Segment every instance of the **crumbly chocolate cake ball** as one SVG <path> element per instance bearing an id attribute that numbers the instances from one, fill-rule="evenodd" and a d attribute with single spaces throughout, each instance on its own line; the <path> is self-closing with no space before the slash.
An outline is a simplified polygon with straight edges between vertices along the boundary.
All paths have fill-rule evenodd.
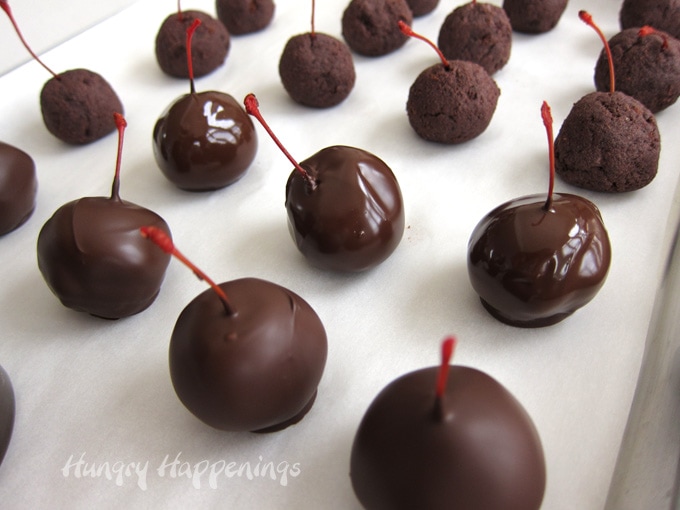
<path id="1" fill-rule="evenodd" d="M 99 139 L 115 130 L 114 112 L 123 113 L 122 103 L 110 84 L 100 75 L 86 69 L 75 69 L 64 72 L 46 82 L 41 92 L 40 102 L 43 119 L 47 128 L 54 136 L 67 143 L 77 145 L 87 144 Z"/>
<path id="2" fill-rule="evenodd" d="M 256 32 L 265 28 L 270 24 L 275 12 L 275 5 L 273 0 L 216 0 L 216 13 L 219 20 L 224 24 L 231 35 L 241 35 Z"/>
<path id="3" fill-rule="evenodd" d="M 279 66 L 279 73 L 283 86 L 293 100 L 303 105 L 320 108 L 331 107 L 343 101 L 349 94 L 353 88 L 356 78 L 353 60 L 350 50 L 343 42 L 331 36 L 317 32 L 297 35 L 288 40 L 280 59 Z"/>
<path id="4" fill-rule="evenodd" d="M 643 29 L 633 28 L 626 29 L 612 37 L 609 41 L 615 71 L 616 89 L 635 98 L 641 102 L 653 113 L 660 111 L 675 103 L 680 95 L 680 41 L 665 33 L 647 27 Z M 594 79 L 597 91 L 608 91 L 610 87 L 610 76 L 608 59 L 604 49 L 596 63 Z"/>
<path id="5" fill-rule="evenodd" d="M 155 53 L 159 65 L 164 72 L 171 76 L 181 78 L 189 78 L 186 49 L 187 29 L 195 19 L 200 19 L 201 23 L 196 30 L 192 39 L 192 59 L 194 76 L 199 77 L 209 74 L 224 63 L 230 46 L 230 35 L 223 23 L 203 12 L 192 10 L 172 14 L 165 19 L 160 28 L 155 41 Z"/>
<path id="6" fill-rule="evenodd" d="M 398 21 L 402 21 L 410 25 L 413 19 L 413 13 L 405 0 L 352 0 L 343 13 L 342 22 L 342 34 L 349 47 L 357 53 L 367 56 L 381 56 L 394 51 L 404 45 L 408 38 L 398 27 Z"/>
<path id="7" fill-rule="evenodd" d="M 439 64 L 429 67 L 421 73 L 410 88 L 407 104 L 407 111 L 409 122 L 418 135 L 427 140 L 440 143 L 453 144 L 465 142 L 481 134 L 488 126 L 495 111 L 500 92 L 495 80 L 479 65 L 469 61 L 454 60 L 449 62 L 449 68 Z"/>
<path id="8" fill-rule="evenodd" d="M 480 64 L 488 73 L 492 74 L 504 67 L 510 58 L 512 38 L 512 27 L 506 13 L 502 8 L 488 3 L 470 2 L 455 9 L 447 16 L 440 29 L 438 40 L 438 46 L 446 58 L 452 60 L 466 60 Z"/>
<path id="9" fill-rule="evenodd" d="M 412 12 L 414 17 L 418 17 L 423 16 L 430 13 L 438 6 L 439 0 L 406 0 Z"/>
<path id="10" fill-rule="evenodd" d="M 589 190 L 607 192 L 622 192 L 636 190 L 649 184 L 657 173 L 660 150 L 660 136 L 654 116 L 641 102 L 621 92 L 594 92 L 585 96 L 576 103 L 566 118 L 555 141 L 556 173 L 566 182 Z"/>
<path id="11" fill-rule="evenodd" d="M 568 0 L 503 0 L 503 7 L 509 18 L 514 31 L 533 34 L 548 32 L 556 26 L 567 5 Z"/>
<path id="12" fill-rule="evenodd" d="M 624 0 L 619 14 L 621 29 L 638 28 L 645 25 L 649 25 L 666 32 L 680 39 L 680 0 Z"/>

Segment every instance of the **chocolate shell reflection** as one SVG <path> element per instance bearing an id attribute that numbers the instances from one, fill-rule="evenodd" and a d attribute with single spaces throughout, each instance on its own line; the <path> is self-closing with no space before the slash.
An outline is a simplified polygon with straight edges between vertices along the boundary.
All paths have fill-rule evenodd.
<path id="1" fill-rule="evenodd" d="M 526 196 L 503 204 L 484 217 L 472 232 L 468 247 L 468 271 L 471 283 L 486 308 L 494 317 L 513 326 L 530 327 L 543 327 L 559 322 L 590 301 L 604 284 L 611 260 L 610 241 L 597 207 L 585 198 L 569 194 L 555 194 L 550 210 L 544 210 L 545 195 Z"/>
<path id="2" fill-rule="evenodd" d="M 165 176 L 181 189 L 192 191 L 207 191 L 222 188 L 238 180 L 243 176 L 254 159 L 257 149 L 257 138 L 252 121 L 248 115 L 232 96 L 219 92 L 209 91 L 184 95 L 174 102 L 158 120 L 154 128 L 153 137 L 154 154 L 158 165 Z"/>

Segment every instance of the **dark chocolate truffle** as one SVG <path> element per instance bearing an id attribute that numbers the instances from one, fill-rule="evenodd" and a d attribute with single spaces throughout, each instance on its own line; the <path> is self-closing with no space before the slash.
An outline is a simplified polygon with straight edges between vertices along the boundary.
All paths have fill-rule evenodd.
<path id="1" fill-rule="evenodd" d="M 418 17 L 423 16 L 430 13 L 436 8 L 439 3 L 439 0 L 407 0 L 408 5 L 412 12 L 414 17 Z"/>
<path id="2" fill-rule="evenodd" d="M 513 395 L 494 379 L 479 370 L 462 366 L 451 366 L 440 410 L 437 410 L 435 389 L 439 367 L 424 368 L 401 376 L 385 387 L 372 402 L 361 421 L 351 451 L 350 478 L 357 497 L 366 510 L 460 509 L 473 510 L 539 510 L 544 495 L 546 476 L 544 456 L 539 436 L 529 415 Z"/>
<path id="3" fill-rule="evenodd" d="M 639 189 L 650 183 L 657 174 L 660 151 L 660 134 L 653 114 L 639 101 L 621 92 L 595 92 L 585 96 L 576 103 L 564 121 L 555 142 L 556 173 L 566 182 L 589 190 L 608 192 L 623 192 Z"/>
<path id="4" fill-rule="evenodd" d="M 471 2 L 455 8 L 446 18 L 440 29 L 438 39 L 438 47 L 445 57 L 450 60 L 463 60 L 475 62 L 483 67 L 489 74 L 493 74 L 505 66 L 511 56 L 512 28 L 509 20 L 503 8 L 487 3 L 479 2 Z"/>
<path id="5" fill-rule="evenodd" d="M 157 61 L 161 69 L 170 76 L 181 78 L 188 78 L 189 74 L 187 62 L 187 30 L 196 18 L 201 21 L 193 36 L 191 47 L 194 76 L 199 77 L 209 74 L 223 64 L 227 56 L 230 45 L 230 35 L 223 23 L 207 14 L 200 11 L 190 10 L 172 14 L 165 19 L 158 32 L 155 43 L 155 52 Z"/>
<path id="6" fill-rule="evenodd" d="M 68 203 L 59 208 L 41 229 L 38 239 L 38 266 L 48 286 L 66 307 L 106 319 L 118 319 L 138 313 L 149 307 L 158 295 L 170 257 L 142 239 L 138 230 L 145 225 L 153 225 L 163 229 L 169 234 L 169 228 L 161 217 L 149 210 L 119 199 L 100 197 L 86 197 Z"/>
<path id="7" fill-rule="evenodd" d="M 288 40 L 279 61 L 279 73 L 283 86 L 293 100 L 305 106 L 324 108 L 337 105 L 349 95 L 354 86 L 356 76 L 351 52 L 343 42 L 326 34 L 316 32 L 297 35 Z"/>
<path id="8" fill-rule="evenodd" d="M 13 430 L 15 415 L 15 398 L 13 388 L 9 376 L 2 366 L 0 366 L 0 464 L 2 464 L 10 442 Z"/>
<path id="9" fill-rule="evenodd" d="M 680 41 L 664 32 L 647 28 L 643 30 L 636 28 L 625 29 L 611 38 L 608 42 L 611 50 L 615 74 L 617 90 L 633 97 L 642 103 L 653 113 L 660 111 L 675 103 L 680 95 Z M 597 91 L 610 91 L 610 79 L 609 64 L 606 52 L 603 50 L 596 64 L 594 78 Z"/>
<path id="10" fill-rule="evenodd" d="M 0 142 L 0 236 L 9 233 L 25 223 L 34 211 L 38 184 L 36 174 L 35 164 L 32 158 L 25 152 L 11 145 Z"/>
<path id="11" fill-rule="evenodd" d="M 210 91 L 198 93 L 192 93 L 179 97 L 161 116 L 155 125 L 153 135 L 155 160 L 165 176 L 179 188 L 192 191 L 206 191 L 224 187 L 240 179 L 245 173 L 254 159 L 257 149 L 257 136 L 251 119 L 236 100 L 230 95 L 221 92 Z"/>
<path id="12" fill-rule="evenodd" d="M 322 150 L 299 164 L 308 172 L 310 179 L 305 178 L 300 170 L 294 170 L 289 177 L 286 189 L 286 201 L 289 229 L 297 247 L 312 265 L 324 269 L 349 272 L 358 272 L 372 268 L 388 258 L 397 247 L 403 235 L 405 223 L 402 195 L 397 180 L 389 167 L 378 157 L 361 149 L 343 146 L 332 146 Z"/>
<path id="13" fill-rule="evenodd" d="M 229 313 L 213 288 L 206 290 L 189 303 L 179 316 L 172 335 L 169 350 L 170 375 L 177 395 L 190 412 L 207 424 L 220 430 L 270 432 L 276 431 L 298 422 L 312 406 L 325 365 L 327 354 L 326 332 L 318 316 L 307 302 L 290 290 L 270 282 L 253 278 L 246 278 L 219 284 L 229 301 Z"/>
<path id="14" fill-rule="evenodd" d="M 241 35 L 259 31 L 267 27 L 270 23 L 274 15 L 275 7 L 273 0 L 216 0 L 216 13 L 218 18 L 225 26 L 231 35 Z"/>
<path id="15" fill-rule="evenodd" d="M 610 241 L 598 208 L 587 199 L 572 194 L 554 194 L 550 207 L 545 209 L 546 195 L 534 195 L 523 197 L 504 203 L 487 214 L 474 229 L 468 244 L 468 272 L 471 283 L 486 309 L 497 319 L 512 326 L 525 327 L 545 327 L 561 321 L 592 300 L 605 282 L 611 259 Z"/>
<path id="16" fill-rule="evenodd" d="M 643 26 L 648 25 L 666 32 L 679 39 L 680 39 L 680 0 L 624 0 L 619 15 L 621 29 L 634 28 L 639 28 Z"/>
<path id="17" fill-rule="evenodd" d="M 116 126 L 112 116 L 114 112 L 123 113 L 123 107 L 120 100 L 108 82 L 98 74 L 85 69 L 74 69 L 60 74 L 46 82 L 41 92 L 40 102 L 43 119 L 47 128 L 54 136 L 67 143 L 75 145 L 88 144 L 101 138 L 115 130 Z"/>
<path id="18" fill-rule="evenodd" d="M 140 234 L 140 227 L 150 225 L 156 227 L 170 237 L 170 231 L 164 220 L 154 212 L 120 199 L 119 192 L 123 129 L 127 125 L 122 115 L 116 113 L 114 122 L 119 130 L 118 159 L 110 197 L 87 197 L 72 201 L 60 207 L 43 226 L 39 234 L 37 244 L 38 266 L 48 286 L 66 307 L 106 319 L 117 319 L 138 313 L 150 306 L 157 296 L 171 256 L 148 243 Z"/>
<path id="19" fill-rule="evenodd" d="M 503 8 L 509 17 L 513 30 L 518 32 L 532 34 L 544 33 L 553 29 L 557 24 L 567 6 L 568 0 L 503 0 Z"/>
<path id="20" fill-rule="evenodd" d="M 342 22 L 342 34 L 349 47 L 354 51 L 364 56 L 381 56 L 394 51 L 404 45 L 408 37 L 400 31 L 398 24 L 400 20 L 410 25 L 413 19 L 413 14 L 405 0 L 352 0 L 343 13 Z"/>
<path id="21" fill-rule="evenodd" d="M 406 108 L 410 124 L 419 136 L 427 140 L 440 143 L 453 144 L 461 143 L 477 137 L 487 128 L 495 111 L 500 91 L 492 77 L 479 64 L 458 60 L 449 61 L 449 69 L 442 64 L 434 65 L 424 70 L 417 78 L 410 89 Z"/>

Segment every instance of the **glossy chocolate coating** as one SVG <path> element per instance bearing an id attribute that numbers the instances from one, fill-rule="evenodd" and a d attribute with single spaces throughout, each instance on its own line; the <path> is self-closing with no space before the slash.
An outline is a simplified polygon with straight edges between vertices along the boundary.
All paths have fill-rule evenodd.
<path id="1" fill-rule="evenodd" d="M 35 164 L 32 158 L 25 152 L 11 145 L 0 142 L 0 236 L 9 233 L 25 223 L 34 211 L 38 183 L 37 181 Z"/>
<path id="2" fill-rule="evenodd" d="M 286 204 L 290 232 L 299 250 L 313 265 L 323 269 L 351 272 L 363 271 L 373 267 L 385 260 L 397 247 L 403 235 L 405 221 L 401 191 L 395 176 L 387 165 L 378 157 L 361 149 L 344 146 L 334 146 L 323 149 L 300 164 L 310 175 L 314 182 L 312 187 L 297 169 L 290 174 L 286 189 Z"/>
<path id="3" fill-rule="evenodd" d="M 360 424 L 351 451 L 350 474 L 353 487 L 358 499 L 367 510 L 460 509 L 473 510 L 536 510 L 541 506 L 546 480 L 545 463 L 540 439 L 531 419 L 519 402 L 497 381 L 481 371 L 464 366 L 451 366 L 443 399 L 437 402 L 435 390 L 439 367 L 426 368 L 403 375 L 386 386 L 371 403 Z"/>
<path id="4" fill-rule="evenodd" d="M 255 278 L 245 278 L 219 284 L 229 300 L 232 313 L 228 314 L 221 300 L 213 289 L 206 290 L 189 303 L 179 316 L 172 335 L 169 352 L 170 375 L 177 395 L 190 412 L 207 424 L 221 430 L 271 432 L 299 422 L 312 405 L 324 369 L 327 355 L 327 340 L 325 330 L 318 316 L 306 301 L 291 291 L 273 283 Z"/>
<path id="5" fill-rule="evenodd" d="M 9 376 L 2 366 L 0 366 L 0 464 L 2 464 L 10 442 L 13 430 L 15 415 L 15 399 L 12 385 Z"/>
<path id="6" fill-rule="evenodd" d="M 518 327 L 543 327 L 559 322 L 590 301 L 604 284 L 611 260 L 611 249 L 608 235 L 597 207 L 585 198 L 569 194 L 554 194 L 552 206 L 547 212 L 544 208 L 546 195 L 533 195 L 506 202 L 487 214 L 474 229 L 468 244 L 468 271 L 471 283 L 487 310 L 500 321 Z"/>
<path id="7" fill-rule="evenodd" d="M 232 96 L 221 92 L 209 91 L 184 95 L 172 104 L 161 116 L 154 127 L 153 144 L 156 161 L 165 176 L 179 188 L 191 191 L 207 191 L 222 188 L 234 182 L 243 176 L 254 159 L 257 149 L 257 136 L 251 118 Z"/>
<path id="8" fill-rule="evenodd" d="M 123 114 L 123 105 L 112 87 L 101 75 L 85 69 L 74 69 L 62 73 L 46 82 L 41 92 L 40 99 L 41 110 L 45 126 L 54 136 L 67 143 L 75 145 L 89 144 L 116 130 L 116 125 L 113 119 L 114 112 Z"/>
<path id="9" fill-rule="evenodd" d="M 150 306 L 157 296 L 171 257 L 143 238 L 140 233 L 140 227 L 148 225 L 158 227 L 170 235 L 169 228 L 163 219 L 154 212 L 118 198 L 86 197 L 68 203 L 59 208 L 45 224 L 39 234 L 37 246 L 39 268 L 48 286 L 66 307 L 108 319 L 117 319 L 138 313 Z"/>

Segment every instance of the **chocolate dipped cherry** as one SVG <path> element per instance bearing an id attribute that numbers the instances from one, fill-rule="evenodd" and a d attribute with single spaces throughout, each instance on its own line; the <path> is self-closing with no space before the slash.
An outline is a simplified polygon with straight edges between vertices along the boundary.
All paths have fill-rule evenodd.
<path id="1" fill-rule="evenodd" d="M 286 187 L 286 205 L 290 233 L 297 247 L 311 264 L 322 269 L 349 272 L 358 272 L 370 269 L 387 259 L 397 247 L 403 235 L 405 221 L 402 197 L 399 185 L 391 169 L 378 157 L 362 149 L 345 146 L 333 146 L 325 148 L 298 164 L 283 146 L 260 114 L 257 100 L 253 94 L 249 94 L 244 101 L 248 113 L 256 117 L 282 151 L 295 167 L 289 177 Z"/>
<path id="2" fill-rule="evenodd" d="M 356 78 L 352 54 L 347 46 L 337 38 L 316 31 L 314 23 L 315 11 L 315 2 L 312 0 L 312 17 L 311 32 L 297 35 L 288 40 L 279 61 L 279 73 L 283 86 L 291 98 L 299 104 L 317 108 L 327 108 L 336 105 L 345 100 L 353 89 Z"/>
<path id="3" fill-rule="evenodd" d="M 351 450 L 350 475 L 354 492 L 366 510 L 460 509 L 473 510 L 539 510 L 543 498 L 546 480 L 545 462 L 539 435 L 529 415 L 517 399 L 497 381 L 484 372 L 466 366 L 450 366 L 449 362 L 453 348 L 453 338 L 443 341 L 441 366 L 428 367 L 405 374 L 388 384 L 373 400 L 360 423 Z"/>
<path id="4" fill-rule="evenodd" d="M 649 184 L 657 174 L 660 154 L 660 134 L 653 113 L 638 100 L 622 92 L 616 91 L 613 61 L 607 40 L 602 32 L 594 23 L 591 15 L 584 11 L 579 11 L 579 17 L 596 31 L 605 46 L 610 68 L 610 84 L 608 92 L 595 92 L 588 94 L 575 103 L 564 121 L 555 141 L 556 173 L 566 182 L 589 190 L 605 192 L 625 192 L 639 189 Z"/>
<path id="5" fill-rule="evenodd" d="M 40 96 L 40 103 L 43 120 L 48 131 L 61 140 L 69 144 L 78 145 L 89 144 L 116 130 L 113 116 L 114 112 L 123 112 L 123 107 L 119 98 L 111 86 L 102 76 L 87 69 L 74 69 L 57 74 L 44 64 L 28 45 L 19 29 L 7 0 L 0 0 L 0 7 L 5 11 L 22 43 L 34 59 L 53 76 L 42 88 Z"/>
<path id="6" fill-rule="evenodd" d="M 190 93 L 177 98 L 157 120 L 153 132 L 153 145 L 156 162 L 166 178 L 181 189 L 189 191 L 210 191 L 230 185 L 245 175 L 257 152 L 257 136 L 251 119 L 241 106 L 231 95 L 217 91 L 195 92 L 193 73 L 189 72 Z M 187 48 L 192 49 L 192 35 L 201 22 L 197 18 L 186 31 Z M 185 55 L 189 70 L 193 69 L 192 50 Z"/>
<path id="7" fill-rule="evenodd" d="M 230 35 L 224 24 L 205 12 L 194 10 L 182 11 L 178 0 L 177 11 L 166 18 L 161 25 L 157 34 L 155 42 L 155 53 L 156 59 L 162 71 L 171 76 L 179 78 L 188 78 L 190 75 L 200 77 L 208 74 L 224 64 L 230 47 Z M 196 19 L 200 20 L 201 26 L 196 32 L 193 50 L 195 57 L 191 74 L 187 64 L 186 56 L 189 49 L 186 38 L 186 32 Z"/>
<path id="8" fill-rule="evenodd" d="M 472 61 L 482 66 L 489 74 L 493 74 L 503 68 L 509 60 L 511 52 L 512 40 L 512 27 L 506 13 L 502 8 L 489 3 L 473 0 L 454 9 L 445 19 L 440 28 L 437 45 L 446 59 Z"/>
<path id="9" fill-rule="evenodd" d="M 217 17 L 225 26 L 231 35 L 240 35 L 247 34 L 259 31 L 265 28 L 271 23 L 275 10 L 275 5 L 273 0 L 216 0 L 215 4 Z"/>
<path id="10" fill-rule="evenodd" d="M 420 17 L 430 13 L 435 10 L 439 3 L 439 0 L 407 0 L 408 5 L 412 12 L 414 17 Z"/>
<path id="11" fill-rule="evenodd" d="M 422 138 L 429 141 L 446 144 L 458 144 L 471 140 L 484 132 L 489 125 L 495 111 L 500 92 L 496 83 L 486 70 L 477 63 L 461 60 L 447 60 L 437 46 L 424 37 L 412 31 L 410 27 L 401 21 L 398 26 L 403 33 L 421 40 L 430 45 L 438 54 L 441 62 L 425 69 L 416 79 L 410 88 L 406 108 L 409 123 L 417 134 Z"/>
<path id="12" fill-rule="evenodd" d="M 509 18 L 514 31 L 530 34 L 539 34 L 547 32 L 553 29 L 558 23 L 567 6 L 568 0 L 504 0 L 502 6 Z"/>
<path id="13" fill-rule="evenodd" d="M 35 164 L 32 158 L 25 152 L 11 145 L 0 142 L 0 236 L 8 233 L 16 229 L 25 223 L 34 211 L 38 184 L 37 180 Z"/>
<path id="14" fill-rule="evenodd" d="M 674 104 L 680 96 L 680 41 L 666 33 L 649 26 L 625 29 L 612 37 L 608 42 L 616 75 L 616 89 L 635 98 L 647 107 L 652 113 L 656 113 Z M 596 63 L 594 76 L 595 86 L 598 91 L 608 91 L 610 86 L 609 61 L 607 52 L 603 49 Z"/>
<path id="15" fill-rule="evenodd" d="M 610 241 L 598 208 L 587 199 L 573 194 L 554 194 L 554 168 L 552 119 L 548 105 L 544 101 L 541 112 L 548 134 L 550 150 L 550 181 L 548 195 L 530 195 L 506 202 L 490 212 L 477 224 L 469 240 L 467 265 L 470 281 L 485 308 L 497 319 L 509 325 L 528 328 L 548 326 L 561 321 L 586 304 L 595 296 L 605 282 L 611 259 Z"/>
<path id="16" fill-rule="evenodd" d="M 10 442 L 13 430 L 15 417 L 15 398 L 13 388 L 9 376 L 2 366 L 0 366 L 0 465 L 2 464 Z"/>
<path id="17" fill-rule="evenodd" d="M 39 234 L 37 244 L 38 266 L 48 286 L 66 307 L 106 319 L 118 319 L 138 313 L 149 307 L 158 295 L 170 258 L 140 238 L 138 229 L 144 225 L 153 225 L 169 234 L 169 229 L 165 221 L 155 212 L 121 199 L 119 193 L 123 135 L 126 122 L 120 114 L 116 114 L 119 136 L 116 170 L 110 197 L 84 197 L 61 206 L 44 225 Z"/>
<path id="18" fill-rule="evenodd" d="M 312 407 L 327 359 L 327 339 L 325 330 L 318 316 L 308 303 L 292 291 L 271 282 L 254 278 L 245 278 L 216 284 L 179 252 L 161 229 L 149 227 L 141 229 L 142 235 L 152 240 L 166 252 L 174 255 L 211 287 L 192 300 L 179 315 L 172 334 L 169 350 L 169 362 L 172 384 L 179 399 L 192 414 L 205 423 L 217 429 L 232 431 L 274 432 L 294 424 L 301 420 Z"/>

